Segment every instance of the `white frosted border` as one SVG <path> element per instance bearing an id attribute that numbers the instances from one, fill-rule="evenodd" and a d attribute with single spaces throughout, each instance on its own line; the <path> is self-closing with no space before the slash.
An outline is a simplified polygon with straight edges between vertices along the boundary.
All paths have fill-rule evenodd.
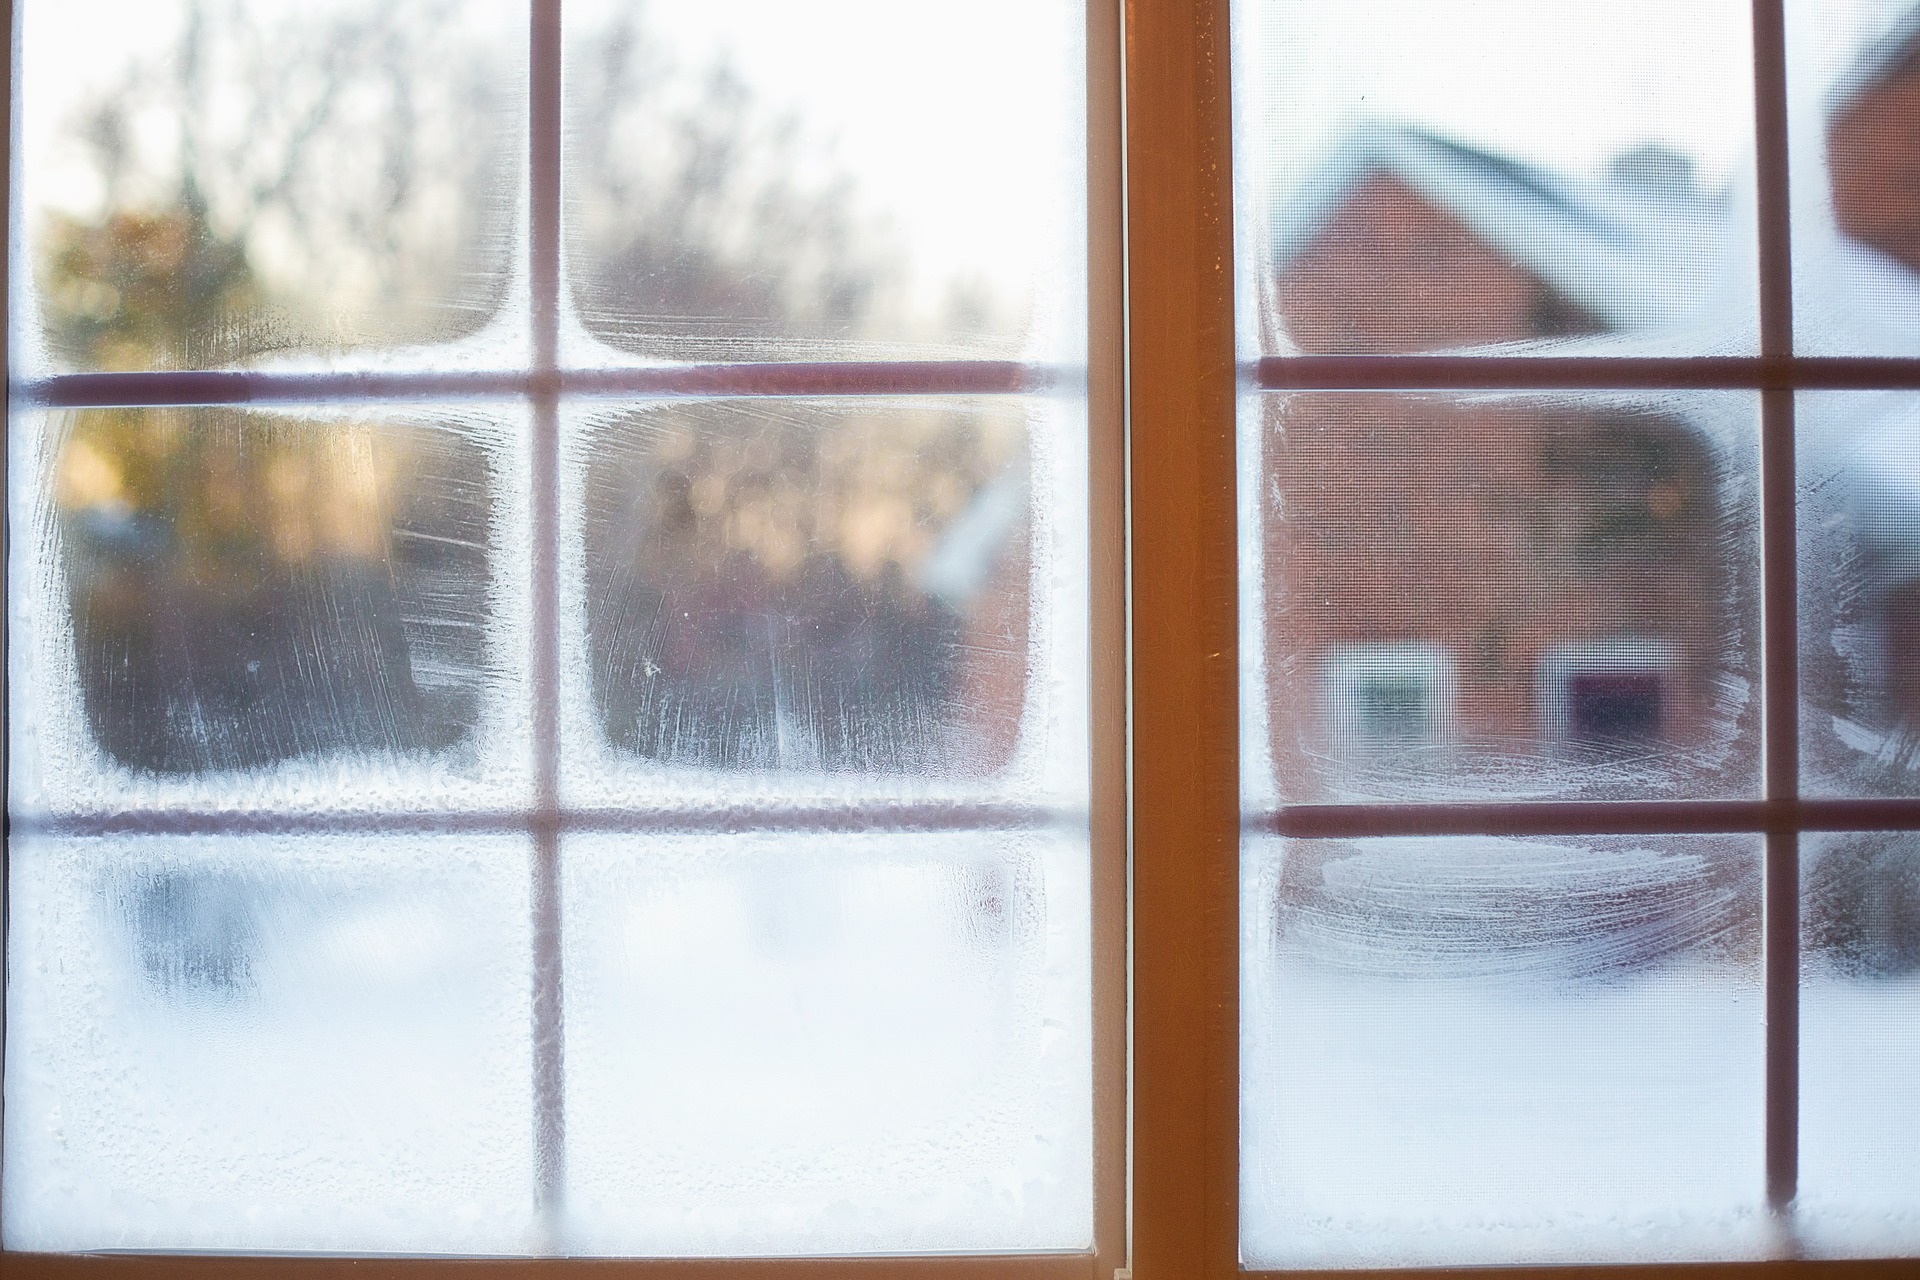
<path id="1" fill-rule="evenodd" d="M 605 402 L 583 401 L 563 407 L 558 601 L 562 795 L 564 806 L 644 812 L 682 807 L 837 805 L 906 802 L 937 804 L 1022 804 L 1068 808 L 1086 805 L 1090 783 L 1090 533 L 1086 399 L 1078 395 L 1015 397 L 794 397 L 789 401 L 868 414 L 1015 404 L 1025 411 L 1031 535 L 1028 625 L 1029 674 L 1018 743 L 1007 765 L 978 779 L 931 780 L 901 775 L 707 769 L 665 766 L 622 752 L 608 742 L 593 705 L 586 651 L 585 502 L 586 462 L 596 421 L 614 411 Z M 639 410 L 672 413 L 671 403 L 635 401 Z"/>
<path id="2" fill-rule="evenodd" d="M 95 745 L 86 723 L 75 667 L 72 626 L 51 495 L 56 445 L 71 410 L 18 410 L 10 417 L 8 434 L 10 545 L 9 637 L 10 809 L 16 815 L 108 814 L 135 810 L 293 813 L 383 808 L 430 814 L 506 807 L 526 802 L 529 772 L 527 659 L 530 633 L 530 471 L 525 410 L 458 405 L 435 407 L 342 404 L 239 411 L 269 418 L 407 424 L 461 432 L 487 456 L 493 500 L 487 557 L 490 572 L 488 650 L 468 766 L 459 747 L 434 756 L 367 758 L 344 753 L 250 770 L 177 777 L 138 772 L 117 764 Z"/>

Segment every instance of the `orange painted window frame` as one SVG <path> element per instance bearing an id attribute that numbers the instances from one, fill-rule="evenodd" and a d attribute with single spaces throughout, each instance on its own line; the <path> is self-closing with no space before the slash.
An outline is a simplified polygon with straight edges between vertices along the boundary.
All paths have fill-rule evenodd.
<path id="1" fill-rule="evenodd" d="M 969 1280 L 973 1277 L 1148 1280 L 1225 1280 L 1240 1273 L 1237 1246 L 1238 740 L 1234 408 L 1241 371 L 1235 369 L 1228 0 L 1094 0 L 1089 6 L 1090 307 L 1094 522 L 1094 797 L 1096 1001 L 1096 1247 L 1092 1253 L 1056 1256 L 734 1260 L 428 1259 L 0 1254 L 0 1273 L 21 1278 L 308 1280 L 334 1277 L 457 1280 L 581 1275 L 708 1280 L 851 1277 L 855 1280 Z M 1862 1280 L 1920 1275 L 1913 1260 L 1508 1269 L 1512 1276 Z M 1403 386 L 1408 378 L 1490 386 L 1557 375 L 1481 362 L 1449 371 L 1429 365 L 1333 367 L 1311 376 Z M 1812 376 L 1781 342 L 1781 297 L 1769 301 L 1773 338 L 1738 375 L 1789 414 L 1796 376 Z M 1794 798 L 1771 793 L 1744 821 L 1791 835 L 1807 820 Z M 1757 43 L 1778 53 L 1779 0 L 1755 0 Z M 1763 233 L 1777 269 L 1786 254 L 1784 201 Z M 1782 430 L 1770 432 L 1770 501 L 1780 501 Z M 1769 129 L 1784 139 L 1784 110 L 1760 122 L 1764 156 Z M 1762 191 L 1785 180 L 1762 167 Z M 1725 820 L 1695 805 L 1694 822 Z"/>

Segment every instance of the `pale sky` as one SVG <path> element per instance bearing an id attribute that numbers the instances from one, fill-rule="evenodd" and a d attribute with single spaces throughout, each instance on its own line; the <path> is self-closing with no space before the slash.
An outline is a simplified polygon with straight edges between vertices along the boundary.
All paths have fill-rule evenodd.
<path id="1" fill-rule="evenodd" d="M 1628 146 L 1656 139 L 1691 155 L 1705 181 L 1718 183 L 1743 161 L 1752 139 L 1750 0 L 1608 0 L 1601 4 L 1552 0 L 1270 0 L 1237 11 L 1238 99 L 1242 129 L 1256 128 L 1278 170 L 1296 170 L 1360 117 L 1407 121 L 1556 169 L 1588 172 Z M 1837 68 L 1914 0 L 1788 0 L 1796 96 L 1830 81 Z"/>
<path id="2" fill-rule="evenodd" d="M 811 150 L 858 176 L 862 202 L 892 228 L 927 280 L 984 271 L 1018 279 L 1077 254 L 1083 49 L 1075 0 L 974 0 L 949 4 L 880 0 L 652 0 L 647 19 L 699 65 L 724 55 L 767 103 L 804 116 Z M 1748 0 L 1270 0 L 1238 10 L 1236 80 L 1243 129 L 1242 155 L 1295 170 L 1360 115 L 1412 120 L 1561 169 L 1591 169 L 1628 144 L 1658 138 L 1691 153 L 1708 181 L 1721 181 L 1740 162 L 1750 134 Z M 27 0 L 24 135 L 29 198 L 83 204 L 86 192 L 50 180 L 61 170 L 54 130 L 70 104 L 112 77 L 128 57 L 163 47 L 181 9 L 179 0 Z M 1789 0 L 1813 76 L 1823 80 L 1909 0 Z M 512 0 L 473 0 L 476 20 L 500 22 L 505 39 L 521 38 L 523 9 Z M 569 19 L 585 26 L 625 0 L 568 0 Z M 283 0 L 256 0 L 263 12 L 281 13 Z"/>

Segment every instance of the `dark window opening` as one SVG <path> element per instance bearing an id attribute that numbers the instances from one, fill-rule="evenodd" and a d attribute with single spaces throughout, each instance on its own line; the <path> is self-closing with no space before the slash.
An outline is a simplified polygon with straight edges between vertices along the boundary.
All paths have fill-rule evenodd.
<path id="1" fill-rule="evenodd" d="M 1665 679 L 1657 672 L 1588 672 L 1569 675 L 1566 694 L 1568 734 L 1574 741 L 1619 744 L 1648 741 L 1662 736 L 1665 718 Z"/>

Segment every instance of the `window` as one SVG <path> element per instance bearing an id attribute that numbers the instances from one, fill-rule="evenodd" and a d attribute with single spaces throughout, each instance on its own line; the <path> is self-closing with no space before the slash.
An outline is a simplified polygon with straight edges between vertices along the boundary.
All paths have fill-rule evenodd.
<path id="1" fill-rule="evenodd" d="M 1672 731 L 1673 715 L 1670 671 L 1674 662 L 1671 646 L 1656 641 L 1616 640 L 1563 647 L 1550 655 L 1543 667 L 1543 699 L 1548 737 L 1572 744 L 1587 744 L 1622 749 L 1658 742 Z"/>
<path id="2" fill-rule="evenodd" d="M 1253 2 L 1231 5 L 1239 598 L 1238 878 L 1135 901 L 1136 921 L 1239 907 L 1240 934 L 1194 982 L 1223 990 L 1237 964 L 1237 1025 L 1209 1026 L 1208 1084 L 1239 1104 L 1215 1103 L 1207 1167 L 1235 1187 L 1237 1213 L 1205 1241 L 1215 1271 L 1875 1256 L 1916 1249 L 1913 1166 L 1887 1135 L 1917 1133 L 1885 1091 L 1913 1075 L 1907 895 L 1915 782 L 1902 699 L 1903 592 L 1916 514 L 1904 480 L 1916 329 L 1907 199 L 1895 192 L 1914 133 L 1915 16 L 1906 5 L 1844 13 L 1832 5 L 1567 6 L 1434 4 L 1371 10 Z M 1387 769 L 1336 768 L 1316 756 L 1300 723 L 1299 670 L 1332 634 L 1357 651 L 1417 635 L 1455 657 L 1455 727 L 1447 752 L 1402 752 Z M 1187 557 L 1228 559 L 1222 527 L 1187 523 Z M 1229 844 L 1231 796 L 1207 791 L 1208 838 Z M 1215 653 L 1233 621 L 1215 609 L 1188 642 Z M 1156 775 L 1136 769 L 1139 829 L 1150 828 Z M 1209 328 L 1189 377 L 1229 341 Z M 1197 491 L 1230 473 L 1209 454 Z"/>
<path id="3" fill-rule="evenodd" d="M 1106 1275 L 1123 1261 L 1124 866 L 1121 725 L 1116 151 L 1117 15 L 1052 0 L 921 11 L 856 0 L 826 10 L 744 0 L 704 8 L 542 0 L 56 3 L 22 3 L 11 311 L 8 973 L 4 1236 L 10 1250 L 751 1259 L 860 1258 L 854 1268 L 915 1275 L 927 1255 L 962 1255 L 969 1274 Z"/>
<path id="4" fill-rule="evenodd" d="M 1414 746 L 1443 743 L 1449 735 L 1452 716 L 1452 670 L 1446 654 L 1435 646 L 1408 643 L 1337 646 L 1327 659 L 1328 717 L 1336 743 L 1351 753 L 1397 745 Z"/>
<path id="5" fill-rule="evenodd" d="M 1355 1267 L 1912 1254 L 1917 848 L 1906 646 L 1914 362 L 1902 200 L 1853 176 L 1903 166 L 1905 26 L 1792 0 L 1631 10 L 1425 3 L 1357 18 L 1337 6 L 1141 0 L 1120 5 L 657 5 L 457 0 L 369 9 L 182 0 L 90 23 L 20 7 L 10 412 L 8 1135 L 0 1221 L 14 1247 L 116 1249 L 122 1259 L 16 1255 L 22 1274 L 364 1270 L 292 1252 L 603 1254 L 620 1274 L 1207 1276 Z M 1371 82 L 1495 90 L 1514 70 L 1537 93 L 1586 93 L 1596 120 L 1694 94 L 1753 165 L 1710 169 L 1649 126 L 1572 175 L 1457 121 L 1361 119 L 1338 108 Z M 309 167 L 169 185 L 130 161 L 218 168 L 270 137 L 308 150 Z M 86 94 L 134 61 L 133 110 L 35 121 L 36 93 Z M 69 127 L 60 198 L 89 216 L 48 223 L 34 145 Z M 914 198 L 868 220 L 842 181 L 878 173 Z M 1679 66 L 1613 90 L 1622 39 Z M 549 1257 L 455 1263 L 402 1256 L 382 1268 L 559 1270 Z M 1782 1273 L 1899 1274 L 1910 1263 L 1781 1263 Z M 169 96 L 199 84 L 200 134 L 170 124 Z M 246 76 L 331 50 L 330 74 Z M 1523 113 L 1536 136 L 1578 132 L 1545 107 Z M 1746 326 L 1693 325 L 1708 296 Z M 1309 157 L 1301 121 L 1342 126 Z"/>

